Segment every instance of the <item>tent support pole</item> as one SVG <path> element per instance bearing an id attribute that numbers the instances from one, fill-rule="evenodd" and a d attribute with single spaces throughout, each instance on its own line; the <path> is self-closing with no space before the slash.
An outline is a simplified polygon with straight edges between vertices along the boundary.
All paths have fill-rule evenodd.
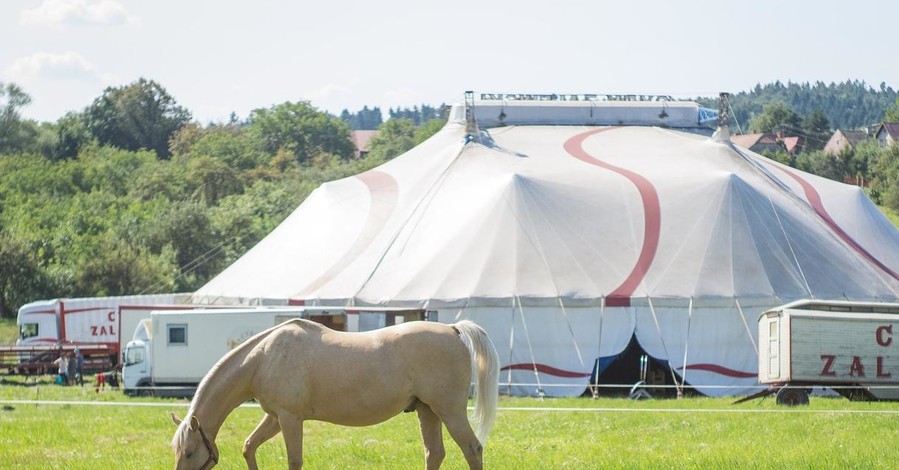
<path id="1" fill-rule="evenodd" d="M 682 396 L 682 385 L 679 381 L 673 367 L 671 367 L 671 356 L 667 348 L 660 326 L 655 310 L 650 297 L 647 295 L 647 300 L 662 346 L 669 364 L 669 368 L 677 393 L 678 397 Z"/>
<path id="2" fill-rule="evenodd" d="M 538 398 L 543 399 L 545 396 L 545 392 L 540 381 L 539 373 L 538 371 L 531 341 L 520 298 L 517 295 L 513 298 L 517 301 L 520 317 L 521 317 L 529 350 L 537 387 L 536 391 Z"/>
<path id="3" fill-rule="evenodd" d="M 600 310 L 599 325 L 596 357 L 595 362 L 596 372 L 593 385 L 591 389 L 592 398 L 599 399 L 599 378 L 600 374 L 599 365 L 599 361 L 601 357 L 602 332 L 603 328 L 604 310 L 605 304 L 603 296 L 600 300 Z"/>
<path id="4" fill-rule="evenodd" d="M 687 331 L 684 349 L 682 383 L 686 383 L 686 377 L 688 372 L 687 363 L 690 340 L 690 336 L 692 320 L 693 306 L 694 308 L 693 296 L 691 296 L 689 300 L 688 315 Z M 677 388 L 677 398 L 683 398 L 683 392 L 682 388 Z"/>

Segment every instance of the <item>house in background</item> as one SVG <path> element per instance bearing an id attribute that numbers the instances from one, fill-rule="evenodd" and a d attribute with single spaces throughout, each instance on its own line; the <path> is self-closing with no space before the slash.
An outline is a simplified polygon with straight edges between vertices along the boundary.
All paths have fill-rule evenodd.
<path id="1" fill-rule="evenodd" d="M 354 130 L 349 133 L 355 147 L 354 158 L 358 159 L 364 157 L 368 152 L 370 148 L 369 144 L 372 137 L 379 132 L 376 130 Z"/>
<path id="2" fill-rule="evenodd" d="M 886 147 L 899 141 L 899 123 L 882 123 L 877 129 L 875 133 L 875 137 L 881 145 L 881 146 Z"/>
<path id="3" fill-rule="evenodd" d="M 851 150 L 853 148 L 860 142 L 870 137 L 867 131 L 846 131 L 837 129 L 833 134 L 825 145 L 823 149 L 824 152 L 832 155 L 838 155 L 847 150 Z"/>
<path id="4" fill-rule="evenodd" d="M 791 155 L 798 153 L 801 148 L 802 142 L 800 137 L 794 136 L 785 136 L 777 134 L 765 133 L 757 133 L 755 134 L 732 135 L 731 140 L 734 144 L 748 149 L 754 152 L 759 153 L 767 151 L 772 152 L 784 151 Z"/>

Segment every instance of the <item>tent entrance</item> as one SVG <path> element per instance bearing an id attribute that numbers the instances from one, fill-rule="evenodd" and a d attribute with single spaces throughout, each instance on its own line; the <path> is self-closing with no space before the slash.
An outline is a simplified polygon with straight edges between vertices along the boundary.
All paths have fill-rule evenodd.
<path id="1" fill-rule="evenodd" d="M 667 361 L 658 360 L 648 355 L 640 345 L 634 335 L 627 346 L 620 354 L 613 356 L 601 357 L 596 360 L 590 380 L 590 385 L 584 395 L 591 396 L 649 398 L 673 398 L 677 396 L 674 380 Z"/>

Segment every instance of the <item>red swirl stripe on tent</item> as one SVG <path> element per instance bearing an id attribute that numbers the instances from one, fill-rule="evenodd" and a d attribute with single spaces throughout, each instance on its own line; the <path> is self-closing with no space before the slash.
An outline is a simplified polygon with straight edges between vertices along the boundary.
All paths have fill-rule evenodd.
<path id="1" fill-rule="evenodd" d="M 816 188 L 798 174 L 783 168 L 779 169 L 785 173 L 798 183 L 802 187 L 806 197 L 818 216 L 823 220 L 834 233 L 854 250 L 871 263 L 895 279 L 899 280 L 899 274 L 889 268 L 867 251 L 857 242 L 841 227 L 836 222 L 830 215 L 825 208 L 821 197 Z"/>
<path id="2" fill-rule="evenodd" d="M 700 370 L 726 376 L 737 378 L 754 378 L 758 376 L 758 374 L 754 372 L 746 372 L 740 371 L 715 364 L 691 364 L 684 367 L 678 368 L 678 370 Z"/>
<path id="3" fill-rule="evenodd" d="M 374 170 L 354 176 L 365 184 L 370 195 L 370 204 L 368 216 L 352 246 L 323 274 L 315 281 L 300 291 L 295 297 L 301 297 L 312 293 L 323 286 L 344 270 L 369 247 L 395 210 L 398 198 L 398 183 L 390 174 Z"/>
<path id="4" fill-rule="evenodd" d="M 501 371 L 512 370 L 522 370 L 531 371 L 535 370 L 538 372 L 559 377 L 568 378 L 581 378 L 590 377 L 591 373 L 582 373 L 555 368 L 549 365 L 534 363 L 518 363 L 502 367 Z"/>
<path id="5" fill-rule="evenodd" d="M 631 296 L 645 277 L 655 257 L 659 243 L 661 222 L 660 205 L 658 194 L 654 186 L 644 177 L 632 171 L 612 165 L 597 159 L 583 149 L 583 144 L 586 139 L 599 133 L 615 129 L 611 127 L 584 132 L 565 141 L 564 150 L 576 158 L 589 164 L 615 172 L 627 178 L 639 191 L 644 209 L 644 237 L 641 252 L 635 265 L 628 276 L 621 285 L 612 291 L 606 299 L 606 306 L 623 307 L 630 306 Z"/>

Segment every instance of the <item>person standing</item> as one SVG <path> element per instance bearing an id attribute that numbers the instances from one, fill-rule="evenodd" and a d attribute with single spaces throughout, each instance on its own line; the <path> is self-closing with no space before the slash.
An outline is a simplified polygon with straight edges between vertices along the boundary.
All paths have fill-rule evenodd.
<path id="1" fill-rule="evenodd" d="M 64 352 L 60 352 L 59 357 L 52 362 L 58 366 L 58 375 L 57 382 L 61 385 L 67 385 L 68 379 L 67 375 L 68 371 L 68 360 Z"/>
<path id="2" fill-rule="evenodd" d="M 77 346 L 74 350 L 75 366 L 75 370 L 74 381 L 78 383 L 82 387 L 84 383 L 83 376 L 84 358 L 79 348 Z"/>
<path id="3" fill-rule="evenodd" d="M 66 372 L 67 370 L 66 379 L 67 377 L 66 385 L 73 385 L 75 381 L 76 365 L 76 361 L 73 352 L 69 352 L 67 355 Z"/>

